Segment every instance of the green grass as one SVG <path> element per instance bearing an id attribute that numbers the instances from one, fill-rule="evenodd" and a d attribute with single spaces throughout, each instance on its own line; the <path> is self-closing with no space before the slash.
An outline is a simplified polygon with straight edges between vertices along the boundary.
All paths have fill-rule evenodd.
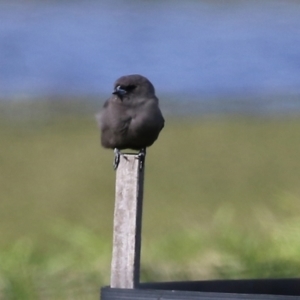
<path id="1" fill-rule="evenodd" d="M 142 280 L 189 280 L 227 278 L 281 277 L 300 276 L 300 261 L 298 253 L 300 241 L 300 223 L 298 219 L 300 208 L 300 138 L 300 119 L 284 117 L 263 118 L 228 116 L 208 116 L 199 118 L 167 118 L 166 126 L 156 144 L 148 150 L 146 165 L 143 226 L 142 261 Z M 109 283 L 115 173 L 112 169 L 113 152 L 101 149 L 99 142 L 99 133 L 93 117 L 76 113 L 68 114 L 51 114 L 44 118 L 34 117 L 28 120 L 29 109 L 23 119 L 12 118 L 2 118 L 0 125 L 0 299 L 94 299 L 98 297 L 99 287 Z"/>

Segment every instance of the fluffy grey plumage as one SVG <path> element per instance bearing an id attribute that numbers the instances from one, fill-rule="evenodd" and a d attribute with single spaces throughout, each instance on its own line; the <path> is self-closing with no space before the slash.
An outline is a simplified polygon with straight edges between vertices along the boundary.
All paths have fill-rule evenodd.
<path id="1" fill-rule="evenodd" d="M 164 119 L 158 105 L 159 100 L 156 96 L 154 87 L 148 79 L 140 75 L 128 75 L 120 77 L 115 83 L 113 95 L 105 102 L 103 110 L 100 116 L 101 139 L 101 143 L 104 148 L 108 148 L 120 150 L 129 148 L 136 150 L 140 150 L 150 146 L 154 143 L 163 127 L 164 127 Z"/>

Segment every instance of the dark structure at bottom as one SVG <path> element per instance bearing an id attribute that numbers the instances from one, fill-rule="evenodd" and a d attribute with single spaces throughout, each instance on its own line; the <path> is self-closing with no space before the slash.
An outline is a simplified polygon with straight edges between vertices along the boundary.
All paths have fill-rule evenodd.
<path id="1" fill-rule="evenodd" d="M 101 288 L 101 300 L 127 300 L 131 299 L 136 300 L 174 300 L 187 300 L 191 299 L 210 300 L 269 300 L 289 300 L 300 299 L 300 279 L 258 279 L 254 280 L 226 280 L 204 281 L 174 282 L 148 283 L 141 283 L 136 289 L 124 289 L 105 287 Z"/>

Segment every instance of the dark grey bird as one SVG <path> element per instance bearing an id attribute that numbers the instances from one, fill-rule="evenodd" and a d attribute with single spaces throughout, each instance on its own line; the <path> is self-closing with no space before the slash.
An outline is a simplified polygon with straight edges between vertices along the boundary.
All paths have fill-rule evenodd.
<path id="1" fill-rule="evenodd" d="M 155 94 L 155 89 L 151 82 L 146 77 L 135 74 L 120 77 L 114 84 L 114 90 L 111 97 L 105 103 L 100 117 L 101 143 L 104 148 L 109 148 L 114 149 L 115 156 L 114 163 L 114 170 L 118 167 L 120 156 L 120 150 L 129 149 L 138 150 L 141 163 L 141 167 L 146 153 L 146 148 L 152 145 L 158 137 L 160 132 L 164 126 L 164 119 L 159 107 L 159 101 Z"/>

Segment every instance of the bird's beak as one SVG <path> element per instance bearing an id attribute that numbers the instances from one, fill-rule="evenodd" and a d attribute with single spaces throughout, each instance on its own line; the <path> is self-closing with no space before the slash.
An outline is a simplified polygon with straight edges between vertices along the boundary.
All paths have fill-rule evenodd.
<path id="1" fill-rule="evenodd" d="M 125 95 L 127 93 L 126 90 L 122 89 L 120 85 L 118 85 L 115 89 L 113 93 L 111 93 L 119 96 Z"/>

